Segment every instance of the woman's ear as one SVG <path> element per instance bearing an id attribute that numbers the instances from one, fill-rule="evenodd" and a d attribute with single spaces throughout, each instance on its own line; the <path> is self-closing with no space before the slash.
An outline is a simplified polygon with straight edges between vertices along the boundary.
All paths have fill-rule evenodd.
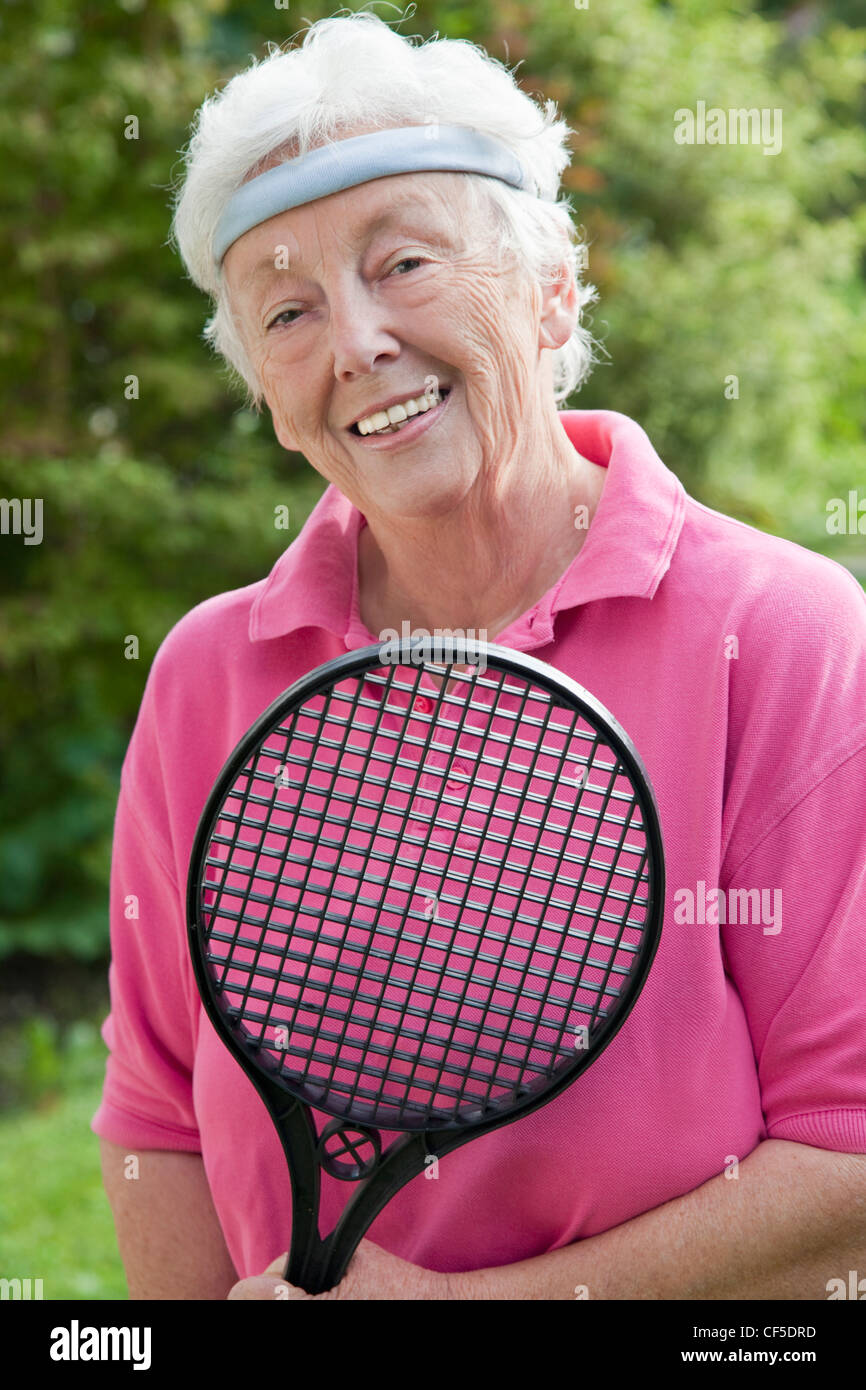
<path id="1" fill-rule="evenodd" d="M 559 275 L 554 282 L 542 286 L 542 304 L 539 328 L 539 344 L 541 348 L 556 349 L 568 342 L 579 320 L 579 309 L 575 279 L 570 263 L 565 260 L 560 267 Z"/>

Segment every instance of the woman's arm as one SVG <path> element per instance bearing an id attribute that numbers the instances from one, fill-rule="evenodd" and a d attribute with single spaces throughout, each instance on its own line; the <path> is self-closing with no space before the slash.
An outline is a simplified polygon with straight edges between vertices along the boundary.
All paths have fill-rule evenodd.
<path id="1" fill-rule="evenodd" d="M 780 1140 L 766 1140 L 741 1162 L 737 1179 L 719 1175 L 693 1191 L 599 1235 L 541 1257 L 498 1268 L 449 1276 L 452 1299 L 573 1299 L 582 1285 L 590 1299 L 653 1300 L 749 1299 L 826 1300 L 828 1280 L 847 1277 L 851 1268 L 866 1276 L 866 1155 L 847 1154 Z"/>
<path id="2" fill-rule="evenodd" d="M 155 1150 L 138 1151 L 100 1139 L 104 1185 L 114 1217 L 119 1248 L 132 1299 L 177 1300 L 224 1300 L 237 1279 L 217 1218 L 200 1154 Z M 127 1177 L 130 1154 L 138 1158 L 138 1177 Z"/>
<path id="3" fill-rule="evenodd" d="M 472 1272 L 444 1274 L 418 1268 L 364 1240 L 340 1285 L 318 1299 L 447 1300 L 705 1300 L 825 1300 L 829 1279 L 847 1280 L 850 1269 L 866 1277 L 866 1155 L 853 1155 L 785 1141 L 767 1140 L 740 1163 L 738 1178 L 715 1177 L 691 1192 L 605 1232 L 550 1253 L 509 1265 Z M 308 1299 L 312 1296 L 282 1283 L 283 1256 L 261 1275 L 238 1282 L 231 1294 L 232 1299 Z"/>

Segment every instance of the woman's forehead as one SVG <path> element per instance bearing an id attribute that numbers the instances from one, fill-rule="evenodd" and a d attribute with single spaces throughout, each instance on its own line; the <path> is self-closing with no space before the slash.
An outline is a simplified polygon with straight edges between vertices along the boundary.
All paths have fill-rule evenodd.
<path id="1" fill-rule="evenodd" d="M 274 269 L 279 249 L 285 246 L 288 260 L 301 264 L 308 252 L 317 258 L 323 238 L 343 244 L 349 250 L 362 248 L 382 231 L 407 229 L 418 233 L 444 232 L 456 226 L 460 197 L 453 175 L 412 173 L 377 179 L 287 211 L 250 230 L 229 248 L 224 261 L 226 275 L 237 280 L 240 290 L 253 286 Z M 443 177 L 449 181 L 445 189 L 440 184 Z"/>
<path id="2" fill-rule="evenodd" d="M 349 137 L 314 147 L 299 158 L 283 160 L 276 149 L 261 162 L 271 165 L 260 172 L 253 169 L 224 206 L 213 234 L 213 255 L 218 266 L 233 243 L 251 229 L 266 222 L 282 212 L 326 199 L 334 194 L 388 178 L 425 172 L 428 186 L 434 173 L 478 173 L 530 192 L 533 181 L 514 153 L 498 140 L 470 127 L 436 124 L 432 126 L 396 126 Z"/>

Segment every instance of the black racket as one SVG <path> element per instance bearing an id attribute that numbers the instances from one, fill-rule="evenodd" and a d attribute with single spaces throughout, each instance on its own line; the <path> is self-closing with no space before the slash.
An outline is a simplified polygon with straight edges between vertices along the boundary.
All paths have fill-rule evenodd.
<path id="1" fill-rule="evenodd" d="M 352 651 L 315 669 L 278 697 L 243 738 L 220 773 L 197 828 L 188 881 L 188 930 L 197 983 L 210 1020 L 263 1098 L 280 1136 L 289 1166 L 293 1204 L 287 1281 L 314 1294 L 339 1283 L 360 1239 L 391 1197 L 434 1158 L 539 1108 L 579 1077 L 621 1028 L 646 978 L 660 935 L 664 895 L 663 851 L 657 809 L 646 772 L 626 733 L 592 695 L 547 664 L 497 645 L 438 638 Z M 358 1184 L 333 1231 L 321 1237 L 318 1221 L 321 1172 Z M 382 1130 L 397 1132 L 383 1152 Z"/>

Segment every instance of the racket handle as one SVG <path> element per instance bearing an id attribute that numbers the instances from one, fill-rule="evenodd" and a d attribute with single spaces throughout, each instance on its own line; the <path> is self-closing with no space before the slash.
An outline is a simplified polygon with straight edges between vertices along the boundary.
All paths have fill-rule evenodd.
<path id="1" fill-rule="evenodd" d="M 292 1283 L 312 1294 L 327 1292 L 341 1281 L 360 1241 L 378 1215 L 396 1193 L 413 1178 L 424 1172 L 428 1156 L 437 1157 L 455 1145 L 455 1134 L 421 1132 L 407 1135 L 394 1146 L 347 1207 L 330 1236 L 308 1247 L 308 1257 L 303 1268 L 290 1256 L 285 1277 Z M 300 1276 L 301 1282 L 291 1277 L 293 1267 Z"/>

